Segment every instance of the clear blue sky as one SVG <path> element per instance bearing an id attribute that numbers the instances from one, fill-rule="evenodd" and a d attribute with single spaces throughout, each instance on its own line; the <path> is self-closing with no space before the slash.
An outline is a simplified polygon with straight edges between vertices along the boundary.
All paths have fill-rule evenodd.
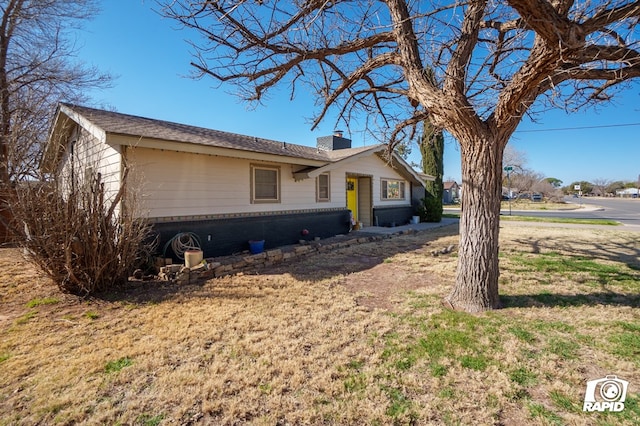
<path id="1" fill-rule="evenodd" d="M 85 30 L 78 34 L 79 59 L 117 76 L 113 88 L 90 94 L 95 103 L 121 112 L 305 145 L 314 145 L 317 137 L 332 134 L 335 123 L 331 116 L 312 133 L 309 119 L 315 110 L 314 100 L 303 93 L 298 93 L 296 99 L 291 101 L 285 87 L 270 94 L 263 104 L 252 110 L 232 95 L 233 86 L 214 88 L 218 82 L 209 79 L 195 80 L 187 77 L 191 71 L 189 47 L 185 41 L 191 34 L 178 29 L 175 22 L 161 17 L 151 9 L 157 5 L 151 0 L 110 0 L 102 3 L 102 13 L 87 24 Z M 640 83 L 635 83 L 634 87 L 615 100 L 613 104 L 594 111 L 579 112 L 569 115 L 560 110 L 538 117 L 538 123 L 523 121 L 510 142 L 517 150 L 527 153 L 528 167 L 546 176 L 561 179 L 565 185 L 581 180 L 603 179 L 637 181 L 640 170 Z M 460 157 L 457 142 L 448 137 L 445 149 L 445 177 L 461 182 Z M 371 143 L 355 128 L 351 136 L 355 147 Z M 551 130 L 590 127 L 578 130 Z M 418 155 L 412 155 L 411 160 L 418 161 Z M 636 124 L 632 126 L 616 126 L 622 124 Z M 599 128 L 593 126 L 613 126 Z"/>

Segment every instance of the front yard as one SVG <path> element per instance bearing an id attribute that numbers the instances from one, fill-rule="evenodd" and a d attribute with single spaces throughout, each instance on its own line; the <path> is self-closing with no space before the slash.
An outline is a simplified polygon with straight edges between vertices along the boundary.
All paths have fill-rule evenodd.
<path id="1" fill-rule="evenodd" d="M 524 227 L 505 221 L 501 230 L 501 295 L 506 308 L 476 316 L 446 310 L 439 304 L 454 280 L 456 252 L 433 257 L 432 252 L 457 244 L 457 229 L 453 227 L 354 246 L 263 271 L 179 287 L 158 283 L 143 283 L 98 299 L 82 300 L 62 294 L 21 259 L 17 249 L 0 250 L 0 425 L 63 424 L 267 424 L 580 424 L 635 424 L 640 413 L 640 234 L 603 230 Z M 586 381 L 613 374 L 630 382 L 624 410 L 618 413 L 582 412 Z"/>

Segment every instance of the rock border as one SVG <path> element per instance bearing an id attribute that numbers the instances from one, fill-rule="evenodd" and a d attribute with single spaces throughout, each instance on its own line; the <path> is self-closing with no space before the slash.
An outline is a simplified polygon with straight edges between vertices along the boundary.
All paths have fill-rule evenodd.
<path id="1" fill-rule="evenodd" d="M 251 254 L 247 251 L 236 255 L 204 259 L 201 263 L 194 267 L 189 268 L 182 264 L 172 264 L 161 266 L 156 279 L 160 281 L 170 282 L 180 285 L 191 284 L 205 280 L 243 273 L 256 273 L 262 269 L 308 256 L 361 244 L 380 241 L 403 235 L 415 234 L 419 232 L 413 228 L 389 234 L 371 234 L 354 237 L 342 235 L 323 240 L 306 241 L 302 239 L 299 244 L 272 249 L 256 254 Z M 160 257 L 159 262 L 165 262 Z"/>

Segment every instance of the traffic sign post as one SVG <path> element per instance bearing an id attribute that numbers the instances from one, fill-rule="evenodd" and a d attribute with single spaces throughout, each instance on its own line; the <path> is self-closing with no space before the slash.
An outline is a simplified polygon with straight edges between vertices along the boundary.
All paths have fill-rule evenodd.
<path id="1" fill-rule="evenodd" d="M 511 192 L 510 177 L 510 173 L 513 169 L 513 167 L 511 166 L 505 166 L 504 169 L 507 173 L 508 185 L 508 195 L 509 213 L 510 217 L 512 215 L 511 202 Z"/>
<path id="2" fill-rule="evenodd" d="M 577 191 L 578 191 L 579 204 L 581 207 L 582 203 L 581 199 L 582 195 L 581 186 L 580 184 L 575 184 L 574 186 L 574 190 Z"/>

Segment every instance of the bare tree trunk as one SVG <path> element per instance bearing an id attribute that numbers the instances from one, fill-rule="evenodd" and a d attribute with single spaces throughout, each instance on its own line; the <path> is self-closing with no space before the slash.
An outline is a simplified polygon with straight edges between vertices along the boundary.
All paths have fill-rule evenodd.
<path id="1" fill-rule="evenodd" d="M 22 11 L 23 0 L 12 0 L 6 6 L 3 11 L 2 18 L 0 22 L 0 184 L 8 186 L 10 182 L 9 171 L 9 160 L 8 156 L 11 131 L 10 88 L 8 73 L 8 59 L 10 42 L 13 35 L 14 28 L 12 22 L 20 19 L 16 16 Z"/>
<path id="2" fill-rule="evenodd" d="M 462 145 L 462 177 L 463 181 L 459 255 L 455 286 L 445 300 L 445 304 L 455 309 L 470 312 L 479 312 L 500 307 L 498 288 L 499 267 L 498 262 L 499 240 L 499 221 L 501 197 L 502 156 L 505 144 L 492 140 L 480 139 Z"/>

